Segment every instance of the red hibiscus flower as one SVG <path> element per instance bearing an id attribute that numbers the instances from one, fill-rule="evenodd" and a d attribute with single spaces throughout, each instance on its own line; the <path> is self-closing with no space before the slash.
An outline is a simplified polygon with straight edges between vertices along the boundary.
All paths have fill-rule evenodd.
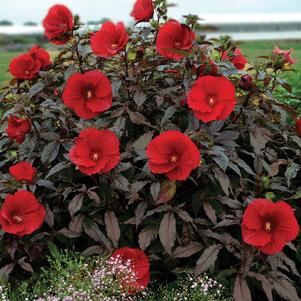
<path id="1" fill-rule="evenodd" d="M 35 46 L 31 48 L 28 53 L 30 55 L 36 60 L 38 60 L 41 64 L 41 68 L 44 68 L 50 65 L 51 65 L 51 63 L 50 56 L 48 52 L 42 48 L 39 47 L 39 46 Z"/>
<path id="2" fill-rule="evenodd" d="M 144 252 L 138 249 L 131 248 L 127 247 L 122 247 L 124 248 L 118 249 L 114 252 L 109 260 L 110 265 L 113 273 L 119 282 L 122 290 L 131 295 L 143 290 L 146 288 L 150 280 L 150 264 L 149 259 Z"/>
<path id="3" fill-rule="evenodd" d="M 246 243 L 254 246 L 263 253 L 271 255 L 279 252 L 284 248 L 285 244 L 293 240 L 298 236 L 299 230 L 299 226 L 294 214 L 292 207 L 286 203 L 282 201 L 275 203 L 267 199 L 255 199 L 246 209 L 243 216 L 242 229 L 242 235 L 243 239 Z"/>
<path id="4" fill-rule="evenodd" d="M 31 183 L 37 172 L 36 168 L 32 166 L 29 162 L 23 161 L 14 165 L 9 168 L 9 172 L 13 178 L 17 181 L 22 182 Z"/>
<path id="5" fill-rule="evenodd" d="M 102 25 L 101 29 L 92 36 L 91 41 L 91 47 L 93 52 L 98 56 L 106 58 L 111 57 L 115 55 L 124 49 L 127 43 L 129 38 L 124 25 L 122 22 L 117 23 L 116 25 L 109 20 Z"/>
<path id="6" fill-rule="evenodd" d="M 182 24 L 175 20 L 171 20 L 166 23 L 160 28 L 157 39 L 156 43 L 156 47 L 159 54 L 168 58 L 173 59 L 179 60 L 186 56 L 187 53 L 191 50 L 193 43 L 195 39 L 195 34 L 191 31 L 189 27 L 183 24 Z"/>
<path id="7" fill-rule="evenodd" d="M 247 60 L 244 56 L 239 48 L 235 48 L 232 55 L 231 56 L 228 52 L 224 52 L 222 56 L 222 60 L 228 60 L 233 63 L 235 67 L 239 70 L 243 70 L 247 62 Z"/>
<path id="8" fill-rule="evenodd" d="M 200 163 L 200 153 L 197 147 L 189 137 L 178 131 L 166 131 L 153 139 L 148 145 L 146 150 L 146 154 L 149 160 L 148 165 L 151 171 L 156 174 L 165 174 L 171 180 L 186 180 L 189 176 L 192 170 L 198 167 Z"/>
<path id="9" fill-rule="evenodd" d="M 21 79 L 26 80 L 34 78 L 35 76 L 39 71 L 41 67 L 41 62 L 38 60 L 34 59 L 31 55 L 27 54 L 22 54 L 13 59 L 10 63 L 9 68 L 10 73 L 17 79 Z"/>
<path id="10" fill-rule="evenodd" d="M 89 128 L 82 131 L 77 139 L 76 138 L 75 144 L 71 149 L 69 155 L 71 160 L 74 164 L 78 166 L 79 170 L 83 173 L 89 175 L 101 172 L 102 173 L 107 173 L 114 168 L 115 168 L 120 161 L 119 141 L 116 135 L 112 131 L 108 130 L 98 130 L 94 128 Z"/>
<path id="11" fill-rule="evenodd" d="M 301 117 L 299 117 L 296 122 L 296 131 L 298 136 L 301 137 Z"/>
<path id="12" fill-rule="evenodd" d="M 111 84 L 108 78 L 101 72 L 97 70 L 93 70 L 85 73 L 84 74 L 78 73 L 73 74 L 68 80 L 62 96 L 62 98 L 66 106 L 74 110 L 77 115 L 82 118 L 87 119 L 92 118 L 96 116 L 100 113 L 109 109 L 112 105 L 112 91 Z"/>
<path id="13" fill-rule="evenodd" d="M 291 65 L 296 63 L 296 61 L 291 57 L 293 50 L 294 49 L 284 50 L 283 50 L 279 48 L 276 46 L 274 49 L 273 53 L 282 57 L 283 59 L 284 64 Z"/>
<path id="14" fill-rule="evenodd" d="M 227 78 L 223 77 L 215 77 L 210 75 L 201 77 L 195 81 L 188 96 L 188 105 L 193 111 L 195 116 L 200 120 L 207 122 L 215 120 L 225 120 L 230 114 L 233 110 L 235 106 L 236 102 L 235 95 L 235 88 L 233 84 Z"/>
<path id="15" fill-rule="evenodd" d="M 9 233 L 17 235 L 21 237 L 25 235 L 30 234 L 39 228 L 40 228 L 44 221 L 46 214 L 44 206 L 40 204 L 32 193 L 27 191 L 17 191 L 14 195 L 8 194 L 5 199 L 3 204 L 0 210 L 0 222 L 3 231 Z"/>
<path id="16" fill-rule="evenodd" d="M 131 16 L 138 22 L 145 21 L 149 21 L 153 16 L 154 9 L 152 0 L 137 0 L 134 5 L 133 11 L 131 12 Z"/>
<path id="17" fill-rule="evenodd" d="M 29 119 L 28 118 L 22 119 L 24 118 L 19 118 L 15 116 L 10 116 L 8 119 L 8 127 L 6 130 L 6 132 L 11 140 L 15 139 L 18 144 L 22 144 L 25 139 L 25 137 L 26 133 L 30 132 L 31 128 L 31 123 Z"/>
<path id="18" fill-rule="evenodd" d="M 43 26 L 45 30 L 45 34 L 48 39 L 54 44 L 58 45 L 67 43 L 69 41 L 73 27 L 73 17 L 71 12 L 66 6 L 62 5 L 53 5 L 49 10 L 47 15 L 43 21 Z"/>

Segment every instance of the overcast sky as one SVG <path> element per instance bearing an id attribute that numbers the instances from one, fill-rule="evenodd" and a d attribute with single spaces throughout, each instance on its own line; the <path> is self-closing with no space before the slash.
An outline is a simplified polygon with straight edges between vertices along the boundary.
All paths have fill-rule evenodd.
<path id="1" fill-rule="evenodd" d="M 58 3 L 65 4 L 71 9 L 74 14 L 79 14 L 83 21 L 94 20 L 99 20 L 104 17 L 108 17 L 115 21 L 121 20 L 126 22 L 131 20 L 129 15 L 135 0 L 43 0 L 0 0 L 0 19 L 7 19 L 12 21 L 16 24 L 21 24 L 26 21 L 31 21 L 40 22 L 46 14 L 49 7 Z M 200 17 L 202 14 L 227 13 L 236 14 L 249 13 L 291 13 L 301 12 L 301 0 L 171 0 L 168 2 L 177 4 L 177 8 L 170 8 L 169 16 L 180 18 L 181 15 L 189 13 L 198 14 Z"/>

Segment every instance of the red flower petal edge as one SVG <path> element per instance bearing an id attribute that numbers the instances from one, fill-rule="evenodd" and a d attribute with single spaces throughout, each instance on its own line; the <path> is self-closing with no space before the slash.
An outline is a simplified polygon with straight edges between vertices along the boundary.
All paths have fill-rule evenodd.
<path id="1" fill-rule="evenodd" d="M 148 145 L 146 150 L 146 154 L 149 160 L 148 165 L 151 171 L 156 174 L 165 174 L 171 180 L 186 180 L 189 176 L 192 170 L 198 167 L 200 163 L 200 152 L 192 140 L 184 134 L 178 131 L 166 131 L 153 139 Z"/>
<path id="2" fill-rule="evenodd" d="M 12 234 L 19 236 L 30 234 L 40 228 L 43 223 L 45 219 L 46 213 L 44 206 L 38 202 L 34 195 L 30 192 L 21 190 L 23 191 L 17 191 L 14 195 L 8 194 L 5 199 L 0 210 L 0 223 L 3 231 Z"/>
<path id="3" fill-rule="evenodd" d="M 73 27 L 73 16 L 70 10 L 66 6 L 62 5 L 53 5 L 49 10 L 47 15 L 43 21 L 43 26 L 45 30 L 45 34 L 48 39 L 54 44 L 60 45 L 68 42 L 70 38 Z"/>
<path id="4" fill-rule="evenodd" d="M 242 226 L 242 236 L 244 241 L 248 244 L 252 245 L 265 254 L 272 255 L 281 251 L 287 243 L 297 238 L 300 229 L 292 208 L 289 204 L 282 201 L 275 203 L 268 199 L 254 199 L 244 212 Z"/>
<path id="5" fill-rule="evenodd" d="M 296 63 L 296 62 L 292 57 L 292 55 L 293 49 L 285 50 L 283 50 L 276 46 L 273 51 L 274 54 L 279 56 L 282 57 L 284 64 L 288 65 L 292 65 Z"/>
<path id="6" fill-rule="evenodd" d="M 222 60 L 228 60 L 233 63 L 234 66 L 239 70 L 243 70 L 247 62 L 247 60 L 239 48 L 235 48 L 231 56 L 228 52 L 224 52 L 222 56 Z"/>
<path id="7" fill-rule="evenodd" d="M 32 166 L 29 162 L 23 161 L 14 165 L 9 168 L 9 172 L 11 175 L 16 181 L 30 183 L 32 182 L 37 172 L 36 168 Z"/>
<path id="8" fill-rule="evenodd" d="M 195 39 L 195 35 L 187 25 L 182 24 L 175 20 L 170 20 L 161 27 L 159 31 L 156 43 L 156 48 L 159 54 L 168 58 L 172 59 L 179 60 L 186 56 L 191 50 L 193 43 Z"/>
<path id="9" fill-rule="evenodd" d="M 68 80 L 62 96 L 63 101 L 67 107 L 73 109 L 78 116 L 85 119 L 89 119 L 94 117 L 107 110 L 112 106 L 112 91 L 111 84 L 108 78 L 101 72 L 97 70 L 93 70 L 85 73 L 84 74 L 78 73 L 73 74 Z"/>
<path id="10" fill-rule="evenodd" d="M 231 81 L 224 77 L 216 77 L 207 75 L 199 77 L 194 83 L 188 96 L 188 106 L 192 109 L 195 116 L 200 120 L 204 122 L 219 120 L 225 120 L 231 113 L 233 111 L 236 104 L 235 93 L 235 88 Z"/>
<path id="11" fill-rule="evenodd" d="M 131 13 L 131 16 L 138 22 L 144 21 L 148 21 L 153 17 L 154 9 L 152 0 L 137 0 L 134 5 L 133 9 Z"/>
<path id="12" fill-rule="evenodd" d="M 9 65 L 9 69 L 10 73 L 15 77 L 13 78 L 25 80 L 33 79 L 39 71 L 41 67 L 41 63 L 39 59 L 38 61 L 29 54 L 22 54 L 16 57 L 17 58 L 12 59 Z"/>
<path id="13" fill-rule="evenodd" d="M 108 130 L 100 130 L 93 128 L 89 128 L 82 131 L 79 136 L 76 140 L 74 145 L 71 149 L 69 153 L 70 159 L 79 169 L 83 173 L 89 175 L 101 172 L 102 173 L 107 173 L 117 166 L 120 161 L 120 154 L 119 147 L 120 143 L 116 135 L 112 131 Z"/>
<path id="14" fill-rule="evenodd" d="M 91 47 L 93 52 L 98 56 L 106 58 L 111 57 L 117 54 L 124 49 L 128 41 L 129 37 L 126 31 L 125 25 L 121 22 L 117 23 L 116 25 L 110 21 L 106 21 L 102 26 L 99 31 L 94 34 L 91 39 Z"/>
<path id="15" fill-rule="evenodd" d="M 8 126 L 6 130 L 6 132 L 11 140 L 15 139 L 18 144 L 20 144 L 24 142 L 26 134 L 31 131 L 31 123 L 29 119 L 27 118 L 19 118 L 15 116 L 9 116 L 8 119 Z"/>

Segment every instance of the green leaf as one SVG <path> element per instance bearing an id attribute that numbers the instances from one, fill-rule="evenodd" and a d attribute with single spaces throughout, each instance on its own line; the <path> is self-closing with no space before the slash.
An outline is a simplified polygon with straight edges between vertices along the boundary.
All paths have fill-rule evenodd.
<path id="1" fill-rule="evenodd" d="M 57 247 L 54 243 L 49 241 L 47 245 L 49 251 L 52 257 L 56 259 L 60 258 L 60 253 Z"/>
<path id="2" fill-rule="evenodd" d="M 265 198 L 272 200 L 275 198 L 275 194 L 272 192 L 266 192 L 265 194 Z"/>

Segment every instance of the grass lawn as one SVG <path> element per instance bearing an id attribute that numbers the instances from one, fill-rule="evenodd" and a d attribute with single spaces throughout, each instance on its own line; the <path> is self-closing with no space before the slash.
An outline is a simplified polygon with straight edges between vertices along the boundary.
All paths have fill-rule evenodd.
<path id="1" fill-rule="evenodd" d="M 301 96 L 301 41 L 294 41 L 296 42 L 288 41 L 283 41 L 279 42 L 275 41 L 253 41 L 251 42 L 243 42 L 239 44 L 240 49 L 241 48 L 243 53 L 247 56 L 250 62 L 257 60 L 257 57 L 269 54 L 273 49 L 275 45 L 279 46 L 280 48 L 285 49 L 293 48 L 294 50 L 293 56 L 297 62 L 295 66 L 296 72 L 286 72 L 285 77 L 292 86 L 293 88 L 293 92 Z M 9 61 L 19 53 L 13 52 L 0 52 L 0 86 L 11 78 L 9 73 L 7 72 Z M 55 51 L 52 55 L 55 55 Z"/>
<path id="2" fill-rule="evenodd" d="M 0 52 L 0 86 L 6 81 L 10 79 L 11 77 L 9 73 L 8 71 L 7 73 L 8 67 L 8 65 L 11 59 L 19 54 L 18 52 Z"/>
<path id="3" fill-rule="evenodd" d="M 298 94 L 296 95 L 301 96 L 301 41 L 294 41 L 296 42 L 288 41 L 283 41 L 279 42 L 275 41 L 257 41 L 255 42 L 249 42 L 241 43 L 239 46 L 244 54 L 246 55 L 251 62 L 256 61 L 258 56 L 262 56 L 270 54 L 275 45 L 282 49 L 290 49 L 290 48 L 294 49 L 293 56 L 297 63 L 294 65 L 295 72 L 290 71 L 285 73 L 284 77 L 291 85 L 293 89 L 293 93 Z"/>
<path id="4" fill-rule="evenodd" d="M 13 58 L 20 54 L 20 52 L 0 52 L 0 89 L 4 85 L 12 78 L 8 70 L 9 63 L 11 60 Z M 55 57 L 56 53 L 57 52 L 50 52 L 51 58 Z"/>

